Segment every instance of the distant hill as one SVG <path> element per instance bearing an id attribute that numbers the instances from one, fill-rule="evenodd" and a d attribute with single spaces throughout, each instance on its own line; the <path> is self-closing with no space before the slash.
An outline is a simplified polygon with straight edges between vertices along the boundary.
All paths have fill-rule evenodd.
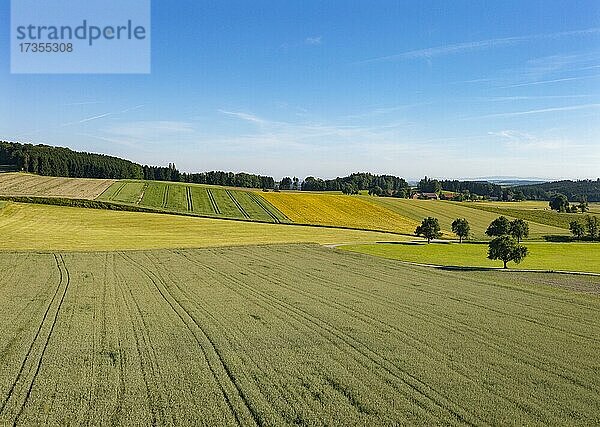
<path id="1" fill-rule="evenodd" d="M 521 185 L 513 188 L 516 191 L 522 191 L 526 198 L 532 200 L 548 200 L 555 194 L 560 193 L 566 195 L 571 202 L 579 201 L 584 196 L 589 202 L 600 202 L 600 178 L 593 180 L 577 180 L 579 181 L 566 180 L 530 185 Z"/>

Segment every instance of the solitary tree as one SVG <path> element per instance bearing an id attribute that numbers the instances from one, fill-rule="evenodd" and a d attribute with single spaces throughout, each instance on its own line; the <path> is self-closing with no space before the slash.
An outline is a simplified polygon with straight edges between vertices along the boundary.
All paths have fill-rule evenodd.
<path id="1" fill-rule="evenodd" d="M 552 197 L 549 203 L 550 208 L 559 212 L 566 212 L 569 207 L 569 203 L 568 199 L 565 195 L 558 193 Z"/>
<path id="2" fill-rule="evenodd" d="M 468 238 L 470 231 L 470 226 L 466 218 L 458 218 L 453 221 L 452 226 L 452 230 L 459 238 L 461 244 L 463 239 L 464 238 Z"/>
<path id="3" fill-rule="evenodd" d="M 596 216 L 589 215 L 587 216 L 586 217 L 586 224 L 588 232 L 589 237 L 593 240 L 597 239 L 599 237 L 600 229 L 600 222 Z"/>
<path id="4" fill-rule="evenodd" d="M 505 216 L 501 216 L 492 221 L 485 233 L 489 236 L 494 237 L 506 235 L 510 234 L 511 229 L 511 225 L 509 220 Z"/>
<path id="5" fill-rule="evenodd" d="M 510 235 L 517 239 L 517 242 L 520 243 L 522 239 L 529 236 L 529 228 L 528 223 L 521 219 L 514 219 L 510 224 Z"/>
<path id="6" fill-rule="evenodd" d="M 505 235 L 495 238 L 489 243 L 488 254 L 488 258 L 492 260 L 502 260 L 506 270 L 508 262 L 512 261 L 518 264 L 528 255 L 528 249 L 524 246 L 520 245 L 512 236 Z"/>
<path id="7" fill-rule="evenodd" d="M 584 237 L 585 233 L 585 229 L 584 225 L 577 221 L 573 221 L 569 223 L 569 228 L 571 232 L 577 239 L 581 239 Z"/>
<path id="8" fill-rule="evenodd" d="M 425 237 L 429 244 L 431 240 L 437 238 L 441 237 L 441 230 L 438 219 L 432 217 L 428 217 L 422 220 L 422 224 L 416 228 L 415 233 L 416 235 Z"/>

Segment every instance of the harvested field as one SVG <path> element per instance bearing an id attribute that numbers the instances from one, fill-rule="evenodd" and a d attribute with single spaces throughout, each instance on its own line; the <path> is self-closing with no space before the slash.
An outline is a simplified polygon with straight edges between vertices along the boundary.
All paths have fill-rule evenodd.
<path id="1" fill-rule="evenodd" d="M 58 197 L 84 199 L 88 199 L 92 200 L 96 198 L 113 184 L 116 180 L 104 179 L 91 179 L 73 178 L 47 177 L 29 174 L 17 173 L 4 173 L 0 175 L 0 195 L 9 196 L 25 196 Z"/>

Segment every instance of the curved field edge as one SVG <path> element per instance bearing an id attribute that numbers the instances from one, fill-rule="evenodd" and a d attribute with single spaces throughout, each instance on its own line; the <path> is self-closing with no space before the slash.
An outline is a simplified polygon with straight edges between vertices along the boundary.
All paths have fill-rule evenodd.
<path id="1" fill-rule="evenodd" d="M 279 224 L 173 215 L 159 215 L 151 213 L 116 211 L 101 209 L 88 209 L 40 204 L 29 204 L 11 203 L 0 211 L 0 250 L 24 249 L 29 250 L 110 250 L 201 247 L 252 244 L 309 242 L 323 244 L 407 240 L 407 236 L 368 231 L 286 224 Z"/>
<path id="2" fill-rule="evenodd" d="M 0 422 L 15 426 L 100 424 L 109 420 L 116 425 L 190 425 L 200 419 L 211 425 L 417 425 L 594 424 L 600 415 L 598 366 L 600 354 L 600 298 L 558 288 L 591 286 L 590 278 L 542 274 L 504 274 L 497 272 L 450 272 L 392 263 L 386 260 L 307 245 L 276 246 L 96 253 L 0 253 L 0 270 L 11 272 L 0 276 L 0 370 Z M 54 395 L 52 406 L 47 404 L 47 395 Z"/>
<path id="3" fill-rule="evenodd" d="M 436 243 L 428 244 L 410 242 L 402 243 L 388 243 L 341 245 L 337 249 L 413 263 L 436 266 L 486 268 L 498 268 L 503 267 L 501 261 L 494 261 L 487 259 L 487 245 L 470 243 Z M 509 268 L 515 269 L 594 273 L 600 273 L 600 243 L 561 243 L 539 242 L 524 242 L 529 250 L 529 256 L 519 264 L 509 263 Z"/>

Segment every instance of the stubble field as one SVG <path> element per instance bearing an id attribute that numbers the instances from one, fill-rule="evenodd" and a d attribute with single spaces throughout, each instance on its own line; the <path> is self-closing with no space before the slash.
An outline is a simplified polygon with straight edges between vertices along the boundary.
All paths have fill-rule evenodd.
<path id="1" fill-rule="evenodd" d="M 47 177 L 30 174 L 16 173 L 0 173 L 0 195 L 11 196 L 33 196 L 74 198 L 83 199 L 95 199 L 115 182 L 115 180 L 107 179 L 91 179 L 75 178 Z"/>

